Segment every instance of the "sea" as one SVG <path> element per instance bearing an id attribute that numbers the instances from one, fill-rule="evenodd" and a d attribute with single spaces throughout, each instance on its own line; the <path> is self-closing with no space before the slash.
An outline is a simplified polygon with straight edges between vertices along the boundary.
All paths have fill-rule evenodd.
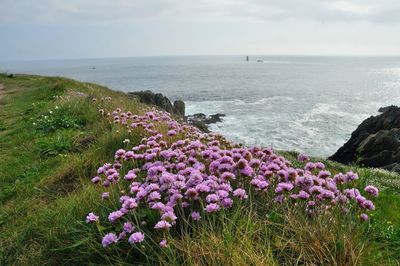
<path id="1" fill-rule="evenodd" d="M 0 72 L 23 73 L 68 77 L 82 81 L 98 83 L 123 92 L 149 90 L 162 93 L 172 100 L 180 99 L 186 101 L 186 114 L 202 113 L 209 114 L 222 113 L 226 115 L 223 122 L 210 125 L 212 131 L 221 133 L 230 140 L 248 145 L 269 146 L 279 150 L 291 150 L 306 153 L 313 156 L 326 157 L 330 156 L 349 139 L 351 134 L 363 120 L 372 115 L 377 115 L 379 107 L 400 104 L 400 57 L 347 57 L 325 56 L 273 56 L 251 55 L 247 62 L 245 54 L 234 56 L 173 56 L 91 59 L 0 62 Z"/>

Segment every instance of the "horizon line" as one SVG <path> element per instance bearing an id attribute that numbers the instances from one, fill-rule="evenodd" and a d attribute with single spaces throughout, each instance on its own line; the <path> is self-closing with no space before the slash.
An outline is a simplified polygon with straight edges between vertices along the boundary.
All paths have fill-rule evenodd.
<path id="1" fill-rule="evenodd" d="M 32 59 L 18 59 L 4 60 L 0 60 L 0 62 L 5 63 L 27 62 L 44 61 L 63 61 L 86 60 L 95 60 L 110 59 L 137 58 L 176 57 L 213 57 L 236 56 L 244 56 L 242 57 L 250 56 L 248 57 L 255 56 L 286 57 L 400 57 L 400 54 L 389 55 L 389 54 L 334 54 L 172 54 L 168 55 L 162 54 L 160 55 L 137 55 L 115 56 L 93 57 L 80 57 L 54 58 Z"/>

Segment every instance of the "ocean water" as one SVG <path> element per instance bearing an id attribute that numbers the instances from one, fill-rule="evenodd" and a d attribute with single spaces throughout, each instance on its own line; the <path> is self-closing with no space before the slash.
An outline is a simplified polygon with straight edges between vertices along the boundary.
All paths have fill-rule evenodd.
<path id="1" fill-rule="evenodd" d="M 5 71 L 70 77 L 83 81 L 99 83 L 117 90 L 131 91 L 148 89 L 165 94 L 172 100 L 181 99 L 186 102 L 186 113 L 191 114 L 201 112 L 208 114 L 219 113 L 227 114 L 224 121 L 211 126 L 212 130 L 223 134 L 229 139 L 249 145 L 271 146 L 276 149 L 293 150 L 305 152 L 311 155 L 326 157 L 332 154 L 349 139 L 351 132 L 366 118 L 377 113 L 379 107 L 394 104 L 400 104 L 400 57 L 327 57 L 305 56 L 250 56 L 250 62 L 245 62 L 245 56 L 183 56 L 181 57 L 151 57 L 96 59 L 37 61 L 25 62 L 0 62 L 0 73 Z"/>

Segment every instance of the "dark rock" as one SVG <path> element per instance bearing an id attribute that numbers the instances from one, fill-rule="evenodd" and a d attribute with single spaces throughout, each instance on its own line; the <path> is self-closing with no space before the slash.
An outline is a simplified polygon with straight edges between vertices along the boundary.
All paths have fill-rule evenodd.
<path id="1" fill-rule="evenodd" d="M 130 95 L 138 97 L 139 101 L 143 103 L 157 106 L 161 108 L 170 113 L 174 113 L 174 109 L 173 106 L 168 98 L 160 93 L 154 93 L 149 90 L 144 91 L 130 92 L 127 94 Z"/>
<path id="2" fill-rule="evenodd" d="M 378 111 L 378 112 L 382 113 L 387 111 L 390 110 L 398 108 L 398 106 L 393 105 L 389 105 L 391 106 L 381 107 Z"/>
<path id="3" fill-rule="evenodd" d="M 185 103 L 181 100 L 176 100 L 175 102 L 174 100 L 173 107 L 174 113 L 182 116 L 185 116 Z"/>
<path id="4" fill-rule="evenodd" d="M 388 106 L 390 107 L 381 108 L 383 111 L 382 115 L 372 116 L 362 122 L 352 134 L 350 140 L 346 143 L 333 155 L 328 159 L 347 164 L 356 162 L 369 167 L 379 167 L 391 170 L 400 170 L 400 108 L 395 106 Z"/>
<path id="5" fill-rule="evenodd" d="M 208 116 L 202 113 L 198 113 L 191 115 L 187 116 L 187 121 L 200 121 L 205 123 L 206 124 L 211 124 L 219 122 L 223 122 L 222 121 L 221 117 L 223 117 L 226 115 L 224 114 L 216 114 Z"/>
<path id="6" fill-rule="evenodd" d="M 222 117 L 226 116 L 224 115 L 226 114 L 216 114 L 208 116 L 203 113 L 197 113 L 192 115 L 186 116 L 186 121 L 190 124 L 197 127 L 198 128 L 202 131 L 207 133 L 209 132 L 208 125 L 213 123 L 222 122 L 221 116 Z"/>
<path id="7" fill-rule="evenodd" d="M 225 114 L 213 114 L 215 115 L 210 115 L 210 118 L 206 120 L 206 123 L 209 124 L 220 122 L 222 122 L 222 121 L 221 117 L 225 117 Z"/>

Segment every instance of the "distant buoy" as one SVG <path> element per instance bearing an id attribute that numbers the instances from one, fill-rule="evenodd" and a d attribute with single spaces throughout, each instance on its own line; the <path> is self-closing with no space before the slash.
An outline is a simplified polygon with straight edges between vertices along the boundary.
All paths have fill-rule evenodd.
<path id="1" fill-rule="evenodd" d="M 246 56 L 246 60 L 248 63 L 249 59 L 249 56 Z"/>

